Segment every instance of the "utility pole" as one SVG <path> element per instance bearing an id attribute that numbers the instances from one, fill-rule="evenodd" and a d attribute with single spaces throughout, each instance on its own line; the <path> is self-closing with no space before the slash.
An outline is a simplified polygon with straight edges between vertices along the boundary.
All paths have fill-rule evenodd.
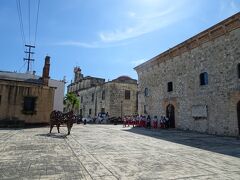
<path id="1" fill-rule="evenodd" d="M 24 51 L 27 55 L 28 53 L 28 58 L 24 58 L 24 61 L 27 61 L 27 72 L 31 71 L 30 70 L 30 62 L 35 60 L 33 59 L 31 59 L 31 54 L 33 54 L 35 53 L 31 51 L 31 48 L 35 48 L 35 46 L 30 45 L 26 45 L 24 46 L 28 47 L 28 51 Z"/>

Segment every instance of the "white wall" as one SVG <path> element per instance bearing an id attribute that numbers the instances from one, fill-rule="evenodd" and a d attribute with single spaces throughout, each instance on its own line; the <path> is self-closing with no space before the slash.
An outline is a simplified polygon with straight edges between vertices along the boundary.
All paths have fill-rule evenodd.
<path id="1" fill-rule="evenodd" d="M 65 83 L 62 81 L 60 81 L 51 79 L 50 78 L 49 83 L 48 85 L 52 87 L 56 87 L 54 97 L 54 104 L 53 109 L 56 110 L 63 111 L 64 106 L 63 103 L 64 97 Z"/>

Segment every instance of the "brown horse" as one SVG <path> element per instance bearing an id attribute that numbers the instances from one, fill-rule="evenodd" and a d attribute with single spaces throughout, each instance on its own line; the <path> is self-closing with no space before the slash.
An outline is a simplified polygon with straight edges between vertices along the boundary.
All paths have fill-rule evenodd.
<path id="1" fill-rule="evenodd" d="M 50 134 L 55 124 L 57 127 L 58 133 L 60 133 L 60 130 L 59 129 L 61 124 L 65 123 L 67 126 L 68 131 L 68 135 L 70 135 L 70 132 L 73 125 L 74 117 L 73 111 L 71 111 L 67 113 L 62 113 L 61 111 L 57 111 L 55 110 L 51 112 L 50 117 Z"/>

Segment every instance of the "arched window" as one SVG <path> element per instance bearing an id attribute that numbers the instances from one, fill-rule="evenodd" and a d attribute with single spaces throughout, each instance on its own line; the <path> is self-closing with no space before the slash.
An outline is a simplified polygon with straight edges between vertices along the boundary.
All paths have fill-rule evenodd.
<path id="1" fill-rule="evenodd" d="M 200 85 L 207 85 L 208 83 L 208 73 L 206 72 L 204 72 L 200 74 Z"/>
<path id="2" fill-rule="evenodd" d="M 149 95 L 149 91 L 148 88 L 145 88 L 144 93 L 145 96 L 148 96 Z"/>

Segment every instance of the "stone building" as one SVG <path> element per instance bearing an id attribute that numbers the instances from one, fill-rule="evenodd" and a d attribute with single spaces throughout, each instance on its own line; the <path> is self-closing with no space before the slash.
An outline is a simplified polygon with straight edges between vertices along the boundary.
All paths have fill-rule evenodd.
<path id="1" fill-rule="evenodd" d="M 20 73 L 1 72 L 0 75 L 0 126 L 6 126 L 30 124 L 44 124 L 49 122 L 49 115 L 53 109 L 54 101 L 54 97 L 55 87 L 48 86 L 49 80 L 50 62 L 50 58 L 48 55 L 45 59 L 45 64 L 43 69 L 43 73 L 41 78 L 30 78 L 30 76 L 26 74 Z"/>
<path id="2" fill-rule="evenodd" d="M 53 109 L 56 110 L 63 111 L 64 89 L 65 91 L 65 80 L 57 80 L 50 78 L 48 82 L 48 86 L 56 88 L 55 89 L 54 96 L 54 100 Z M 38 79 L 42 77 L 35 74 L 35 72 L 33 73 L 20 73 L 5 71 L 0 71 L 0 78 L 3 79 L 21 79 L 22 81 L 31 79 L 38 82 Z"/>
<path id="3" fill-rule="evenodd" d="M 231 17 L 217 24 L 185 41 L 134 68 L 137 71 L 139 80 L 138 112 L 142 114 L 146 113 L 152 116 L 156 115 L 158 116 L 165 115 L 169 117 L 171 127 L 180 129 L 191 130 L 213 134 L 236 136 L 240 134 L 240 14 L 238 13 Z"/>
<path id="4" fill-rule="evenodd" d="M 79 114 L 86 118 L 89 114 L 92 117 L 96 117 L 98 113 L 103 112 L 108 113 L 110 117 L 121 117 L 125 115 L 131 115 L 137 113 L 137 81 L 127 76 L 121 76 L 118 78 L 108 82 L 105 82 L 105 79 L 87 76 L 85 78 L 81 73 L 81 69 L 77 66 L 74 71 L 75 73 L 74 82 L 68 86 L 68 92 L 75 92 L 79 97 L 80 103 Z"/>

